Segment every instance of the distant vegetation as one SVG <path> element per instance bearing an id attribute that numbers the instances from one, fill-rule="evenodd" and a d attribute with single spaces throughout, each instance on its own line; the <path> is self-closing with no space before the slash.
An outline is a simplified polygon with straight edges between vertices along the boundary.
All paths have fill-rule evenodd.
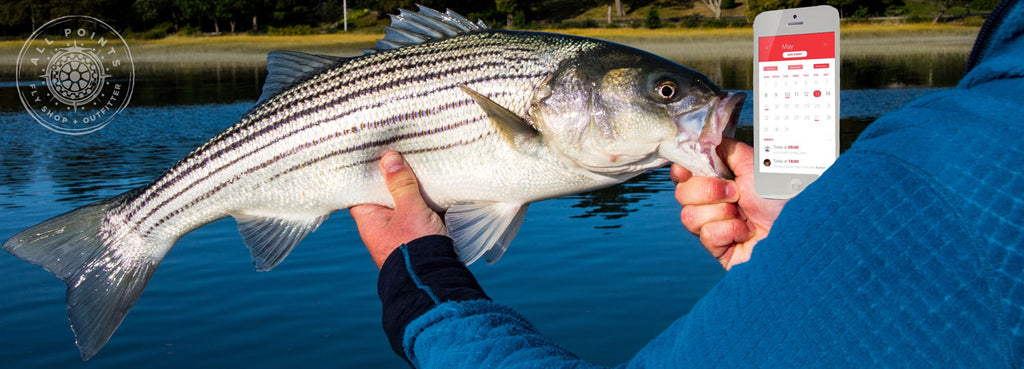
<path id="1" fill-rule="evenodd" d="M 345 28 L 352 32 L 379 33 L 389 22 L 387 14 L 397 12 L 398 8 L 415 9 L 416 3 L 439 9 L 451 8 L 472 19 L 481 19 L 493 27 L 528 29 L 535 28 L 594 28 L 598 27 L 697 28 L 746 27 L 758 12 L 780 8 L 828 4 L 836 7 L 847 22 L 942 22 L 981 23 L 985 15 L 997 4 L 997 0 L 620 0 L 456 0 L 452 1 L 434 0 L 169 0 L 3 0 L 0 4 L 0 37 L 15 38 L 24 37 L 49 20 L 66 15 L 89 15 L 104 20 L 129 38 L 158 39 L 172 35 L 187 36 L 208 34 L 240 34 L 295 35 L 340 32 Z"/>

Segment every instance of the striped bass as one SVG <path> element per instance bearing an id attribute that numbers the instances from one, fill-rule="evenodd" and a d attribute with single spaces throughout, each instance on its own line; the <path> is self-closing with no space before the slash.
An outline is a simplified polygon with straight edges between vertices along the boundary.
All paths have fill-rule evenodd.
<path id="1" fill-rule="evenodd" d="M 376 163 L 388 149 L 402 153 L 419 178 L 430 207 L 444 214 L 461 261 L 497 261 L 514 237 L 531 202 L 597 189 L 623 182 L 647 170 L 677 162 L 698 175 L 731 175 L 714 151 L 724 135 L 731 135 L 745 95 L 723 92 L 700 73 L 649 53 L 604 41 L 556 34 L 494 30 L 449 11 L 442 13 L 422 6 L 418 12 L 401 10 L 374 49 L 353 58 L 275 51 L 268 55 L 268 76 L 260 101 L 235 124 L 188 155 L 148 185 L 46 220 L 6 240 L 3 249 L 56 275 L 67 283 L 67 312 L 84 361 L 92 357 L 107 342 L 143 290 L 159 263 L 180 237 L 219 218 L 233 217 L 259 271 L 271 270 L 332 212 L 363 203 L 393 205 Z"/>

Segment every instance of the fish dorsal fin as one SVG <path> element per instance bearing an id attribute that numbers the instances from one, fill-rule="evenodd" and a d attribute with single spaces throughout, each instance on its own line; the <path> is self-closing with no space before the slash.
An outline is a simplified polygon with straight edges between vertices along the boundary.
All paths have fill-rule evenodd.
<path id="1" fill-rule="evenodd" d="M 467 265 L 471 264 L 481 257 L 489 264 L 495 262 L 501 257 L 516 234 L 524 219 L 528 205 L 496 202 L 485 202 L 457 205 L 449 208 L 445 214 L 445 222 L 451 236 L 455 242 L 456 251 L 460 260 Z"/>
<path id="2" fill-rule="evenodd" d="M 379 40 L 374 48 L 366 51 L 370 53 L 394 49 L 409 45 L 420 44 L 425 42 L 439 40 L 459 35 L 490 28 L 481 21 L 474 23 L 457 13 L 449 9 L 444 13 L 435 10 L 418 4 L 419 11 L 415 12 L 400 8 L 398 15 L 391 14 L 391 25 L 385 28 L 385 35 L 383 39 Z"/>
<path id="3" fill-rule="evenodd" d="M 267 67 L 268 73 L 259 101 L 263 101 L 315 75 L 348 59 L 348 58 L 324 55 L 318 55 L 292 51 L 282 51 L 271 51 L 267 58 Z"/>
<path id="4" fill-rule="evenodd" d="M 236 215 L 235 218 L 238 223 L 238 229 L 250 251 L 253 261 L 258 271 L 269 271 L 278 265 L 307 234 L 315 230 L 329 215 L 320 215 L 281 217 L 267 217 L 252 215 Z"/>
<path id="5" fill-rule="evenodd" d="M 474 100 L 477 104 L 498 127 L 501 131 L 511 143 L 515 144 L 521 139 L 536 136 L 539 132 L 536 128 L 522 118 L 503 106 L 463 84 L 457 85 Z"/>

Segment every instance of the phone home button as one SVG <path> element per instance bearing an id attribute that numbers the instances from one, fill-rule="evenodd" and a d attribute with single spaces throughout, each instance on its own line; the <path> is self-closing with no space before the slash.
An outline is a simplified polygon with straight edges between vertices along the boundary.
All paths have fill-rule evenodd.
<path id="1" fill-rule="evenodd" d="M 790 187 L 793 192 L 798 192 L 802 190 L 803 184 L 801 180 L 797 179 L 793 179 L 790 183 Z"/>

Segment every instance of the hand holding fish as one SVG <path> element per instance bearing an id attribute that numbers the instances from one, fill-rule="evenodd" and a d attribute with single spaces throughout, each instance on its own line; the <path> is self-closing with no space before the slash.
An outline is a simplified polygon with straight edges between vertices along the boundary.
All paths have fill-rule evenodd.
<path id="1" fill-rule="evenodd" d="M 762 199 L 754 192 L 753 179 L 753 152 L 751 147 L 741 142 L 725 137 L 717 150 L 736 176 L 734 180 L 710 177 L 696 176 L 678 164 L 672 164 L 671 177 L 676 184 L 675 198 L 684 207 L 681 212 L 681 221 L 690 232 L 699 237 L 703 245 L 726 269 L 749 260 L 755 243 L 767 236 L 775 219 L 787 201 Z"/>
<path id="2" fill-rule="evenodd" d="M 388 152 L 383 155 L 380 161 L 381 172 L 388 189 L 394 200 L 395 206 L 393 210 L 383 206 L 371 204 L 358 205 L 351 208 L 350 213 L 356 222 L 359 233 L 378 268 L 382 265 L 389 255 L 401 245 L 424 236 L 439 234 L 448 235 L 447 229 L 438 214 L 429 208 L 421 195 L 417 178 L 400 154 L 396 152 Z"/>

